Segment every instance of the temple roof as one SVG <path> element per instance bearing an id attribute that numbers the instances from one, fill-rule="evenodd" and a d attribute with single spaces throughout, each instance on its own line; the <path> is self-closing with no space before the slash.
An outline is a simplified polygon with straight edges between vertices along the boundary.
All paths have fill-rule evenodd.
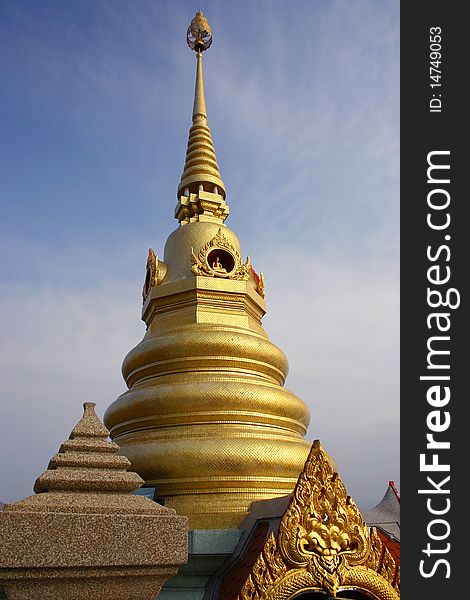
<path id="1" fill-rule="evenodd" d="M 394 560 L 397 565 L 400 565 L 400 542 L 394 539 L 388 534 L 383 531 L 377 526 L 376 530 L 379 537 L 390 553 Z"/>
<path id="2" fill-rule="evenodd" d="M 278 535 L 280 522 L 293 496 L 291 495 L 275 499 L 253 502 L 249 514 L 241 526 L 244 532 L 233 554 L 216 573 L 207 587 L 204 600 L 236 600 L 240 591 L 263 547 L 271 534 Z M 380 502 L 371 510 L 362 512 L 363 519 L 369 527 L 374 527 L 380 541 L 391 555 L 396 565 L 400 565 L 400 544 L 399 540 L 400 528 L 399 495 L 394 483 L 390 481 L 384 496 Z"/>
<path id="3" fill-rule="evenodd" d="M 400 540 L 400 499 L 397 490 L 393 481 L 390 481 L 386 491 L 381 501 L 372 509 L 363 512 L 363 516 L 368 525 L 379 528 L 390 536 L 398 541 Z"/>
<path id="4" fill-rule="evenodd" d="M 271 599 L 271 593 L 291 577 L 299 577 L 298 590 L 307 582 L 333 595 L 342 586 L 376 589 L 378 597 L 395 598 L 399 588 L 400 545 L 395 538 L 378 527 L 371 528 L 348 495 L 338 475 L 334 471 L 333 462 L 317 441 L 313 444 L 311 452 L 293 494 L 277 499 L 254 502 L 242 526 L 245 531 L 231 557 L 214 576 L 206 588 L 204 600 L 232 600 L 249 598 L 264 600 Z M 370 571 L 370 583 L 362 582 L 359 575 L 362 567 Z M 398 495 L 391 481 L 389 488 L 397 501 Z M 355 579 L 354 570 L 359 564 L 358 578 Z M 387 502 L 394 506 L 393 501 L 386 493 Z M 399 513 L 395 514 L 399 525 Z"/>

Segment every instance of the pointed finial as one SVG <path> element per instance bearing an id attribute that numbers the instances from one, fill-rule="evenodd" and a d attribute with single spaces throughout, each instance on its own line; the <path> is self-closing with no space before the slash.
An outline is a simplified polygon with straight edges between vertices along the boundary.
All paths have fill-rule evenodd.
<path id="1" fill-rule="evenodd" d="M 70 434 L 70 439 L 85 437 L 95 438 L 102 438 L 106 439 L 109 435 L 109 432 L 96 414 L 95 410 L 96 404 L 92 402 L 85 402 L 83 405 L 84 412 L 81 418 Z"/>
<path id="2" fill-rule="evenodd" d="M 202 59 L 202 52 L 212 44 L 212 31 L 202 11 L 198 11 L 187 30 L 187 42 L 189 47 L 197 52 L 196 80 L 192 118 L 185 163 L 180 183 L 177 190 L 178 203 L 175 210 L 175 216 L 182 225 L 195 220 L 203 220 L 220 223 L 224 221 L 230 212 L 225 200 L 226 195 L 225 187 L 220 174 L 210 130 L 207 123 L 207 113 L 204 90 Z"/>
<path id="3" fill-rule="evenodd" d="M 209 48 L 212 42 L 212 30 L 208 22 L 203 13 L 199 10 L 187 30 L 187 42 L 189 47 L 199 53 Z"/>
<path id="4" fill-rule="evenodd" d="M 119 449 L 118 445 L 108 439 L 109 431 L 95 413 L 95 403 L 85 401 L 83 405 L 84 413 L 66 441 L 61 446 L 58 453 L 52 458 L 46 471 L 35 481 L 34 490 L 36 494 L 48 492 L 75 493 L 89 492 L 94 493 L 130 493 L 140 487 L 143 481 L 137 473 L 126 470 L 132 465 L 126 457 L 117 454 Z"/>
<path id="5" fill-rule="evenodd" d="M 210 47 L 212 40 L 212 30 L 204 14 L 199 10 L 193 19 L 187 31 L 187 43 L 189 47 L 197 52 L 197 67 L 195 93 L 193 109 L 193 123 L 202 121 L 207 122 L 207 114 L 204 93 L 202 66 L 202 52 Z"/>

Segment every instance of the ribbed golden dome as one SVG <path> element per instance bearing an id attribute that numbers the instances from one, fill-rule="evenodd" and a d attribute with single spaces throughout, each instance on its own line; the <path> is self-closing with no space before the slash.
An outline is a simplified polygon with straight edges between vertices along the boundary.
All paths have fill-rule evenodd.
<path id="1" fill-rule="evenodd" d="M 123 374 L 129 389 L 108 408 L 104 419 L 112 437 L 147 484 L 156 484 L 159 496 L 180 514 L 189 516 L 189 526 L 194 529 L 239 527 L 253 501 L 285 495 L 292 491 L 309 451 L 309 445 L 304 439 L 309 421 L 309 413 L 305 403 L 283 387 L 288 369 L 287 359 L 282 351 L 269 340 L 261 324 L 265 311 L 263 278 L 252 269 L 250 259 L 243 260 L 238 239 L 224 223 L 228 210 L 207 122 L 202 77 L 202 50 L 210 45 L 209 28 L 198 13 L 192 24 L 191 34 L 197 54 L 196 92 L 185 167 L 178 191 L 179 201 L 175 213 L 181 225 L 167 239 L 163 262 L 149 251 L 142 317 L 148 326 L 144 338 L 124 359 Z"/>

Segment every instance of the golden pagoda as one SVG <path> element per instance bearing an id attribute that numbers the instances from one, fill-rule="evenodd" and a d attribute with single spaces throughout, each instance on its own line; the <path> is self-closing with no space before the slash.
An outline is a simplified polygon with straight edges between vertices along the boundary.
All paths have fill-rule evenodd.
<path id="1" fill-rule="evenodd" d="M 309 412 L 305 403 L 284 387 L 288 364 L 285 354 L 269 340 L 260 322 L 265 313 L 264 279 L 252 269 L 249 257 L 243 260 L 238 238 L 225 224 L 229 211 L 207 119 L 203 80 L 202 54 L 212 43 L 211 27 L 199 11 L 187 31 L 187 43 L 196 53 L 196 81 L 192 120 L 183 173 L 178 187 L 175 217 L 180 223 L 167 239 L 161 261 L 150 248 L 143 292 L 142 318 L 148 326 L 144 338 L 125 358 L 122 369 L 128 389 L 107 410 L 104 419 L 112 438 L 147 485 L 155 485 L 165 505 L 188 517 L 190 529 L 228 529 L 238 527 L 245 518 L 253 501 L 286 496 L 292 492 L 309 452 L 310 444 L 304 439 L 309 421 Z"/>

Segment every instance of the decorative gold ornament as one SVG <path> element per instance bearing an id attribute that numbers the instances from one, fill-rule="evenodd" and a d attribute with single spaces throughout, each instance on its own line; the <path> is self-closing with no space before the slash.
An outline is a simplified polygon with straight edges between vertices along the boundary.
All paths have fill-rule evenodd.
<path id="1" fill-rule="evenodd" d="M 202 11 L 198 11 L 192 21 L 187 31 L 187 43 L 189 47 L 197 52 L 201 52 L 209 48 L 212 43 L 212 30 L 207 20 Z"/>
<path id="2" fill-rule="evenodd" d="M 146 267 L 146 275 L 142 291 L 143 301 L 145 301 L 147 297 L 150 292 L 151 288 L 157 286 L 163 279 L 167 268 L 161 268 L 159 260 L 152 248 L 149 249 L 148 257 Z"/>
<path id="3" fill-rule="evenodd" d="M 196 275 L 202 276 L 219 277 L 235 280 L 247 280 L 251 271 L 250 257 L 243 263 L 239 253 L 223 234 L 220 227 L 215 237 L 204 245 L 196 257 L 192 248 L 191 252 L 192 272 Z"/>
<path id="4" fill-rule="evenodd" d="M 191 193 L 187 196 L 181 195 L 175 210 L 175 216 L 182 225 L 197 221 L 203 221 L 222 224 L 229 215 L 229 208 L 222 195 L 218 193 L 216 194 L 199 189 L 196 193 Z"/>
<path id="5" fill-rule="evenodd" d="M 347 496 L 345 488 L 325 453 L 319 451 L 314 460 L 307 461 L 305 468 L 301 474 L 294 492 L 295 501 L 291 502 L 280 525 L 279 542 L 283 553 L 289 563 L 297 567 L 307 567 L 321 587 L 332 595 L 336 595 L 346 567 L 346 556 L 355 563 L 362 562 L 367 551 L 367 529 L 356 506 L 351 498 Z"/>
<path id="6" fill-rule="evenodd" d="M 177 192 L 178 202 L 175 212 L 175 216 L 183 226 L 193 220 L 211 220 L 223 223 L 228 214 L 229 210 L 225 200 L 226 195 L 225 186 L 221 178 L 210 130 L 207 121 L 207 112 L 204 91 L 202 56 L 202 51 L 209 47 L 212 39 L 212 32 L 203 14 L 199 11 L 189 27 L 187 35 L 188 46 L 197 51 L 197 63 L 195 88 L 192 119 L 192 125 L 190 129 L 185 164 Z"/>
<path id="7" fill-rule="evenodd" d="M 256 290 L 261 297 L 264 298 L 265 296 L 265 289 L 264 276 L 262 272 L 261 271 L 257 282 Z"/>
<path id="8" fill-rule="evenodd" d="M 399 568 L 375 531 L 370 532 L 354 502 L 348 495 L 343 484 L 319 442 L 315 441 L 295 488 L 289 505 L 281 520 L 277 539 L 272 535 L 267 541 L 239 595 L 238 600 L 289 600 L 294 593 L 309 589 L 321 590 L 334 597 L 340 589 L 351 588 L 361 589 L 371 593 L 380 600 L 393 600 L 399 598 Z"/>

